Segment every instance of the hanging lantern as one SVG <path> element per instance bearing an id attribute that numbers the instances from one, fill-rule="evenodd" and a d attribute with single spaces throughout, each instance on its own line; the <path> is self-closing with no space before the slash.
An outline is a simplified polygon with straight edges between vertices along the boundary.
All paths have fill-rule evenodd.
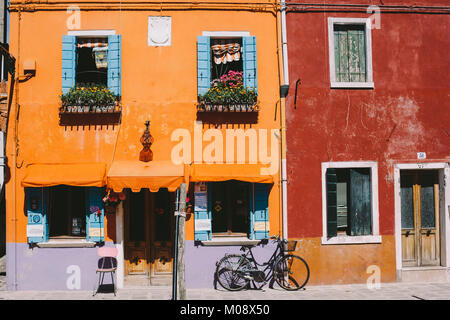
<path id="1" fill-rule="evenodd" d="M 150 121 L 145 121 L 146 128 L 140 140 L 141 144 L 143 145 L 143 149 L 141 151 L 139 156 L 139 160 L 144 162 L 148 162 L 153 160 L 153 153 L 150 149 L 151 145 L 152 145 L 154 140 L 150 133 L 149 129 Z"/>

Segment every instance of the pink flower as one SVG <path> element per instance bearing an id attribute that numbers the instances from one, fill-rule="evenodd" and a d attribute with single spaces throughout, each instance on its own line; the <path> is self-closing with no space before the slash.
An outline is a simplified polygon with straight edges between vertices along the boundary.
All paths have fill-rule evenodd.
<path id="1" fill-rule="evenodd" d="M 120 192 L 119 195 L 119 199 L 121 200 L 125 200 L 126 197 L 124 193 L 122 192 Z"/>

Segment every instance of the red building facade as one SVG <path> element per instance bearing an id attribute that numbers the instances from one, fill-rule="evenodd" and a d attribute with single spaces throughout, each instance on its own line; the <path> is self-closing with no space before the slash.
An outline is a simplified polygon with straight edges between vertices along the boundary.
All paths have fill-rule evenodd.
<path id="1" fill-rule="evenodd" d="M 290 87 L 286 109 L 288 186 L 288 237 L 300 241 L 298 254 L 306 258 L 311 268 L 311 284 L 352 283 L 445 279 L 450 262 L 450 152 L 449 53 L 450 47 L 449 33 L 450 23 L 448 2 L 424 1 L 339 1 L 327 3 L 308 4 L 289 1 L 285 4 Z"/>

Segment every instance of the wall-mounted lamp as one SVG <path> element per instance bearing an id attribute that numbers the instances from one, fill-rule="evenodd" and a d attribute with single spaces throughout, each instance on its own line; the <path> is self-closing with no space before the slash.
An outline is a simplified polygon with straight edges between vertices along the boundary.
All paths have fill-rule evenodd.
<path id="1" fill-rule="evenodd" d="M 139 160 L 144 162 L 148 162 L 153 160 L 153 153 L 150 149 L 150 148 L 153 143 L 154 139 L 151 135 L 149 129 L 150 121 L 146 120 L 148 121 L 145 122 L 146 128 L 140 140 L 141 144 L 143 145 L 143 149 L 141 151 L 139 156 Z"/>
<path id="2" fill-rule="evenodd" d="M 35 60 L 29 59 L 27 59 L 23 61 L 23 67 L 24 75 L 27 76 L 34 76 L 36 73 L 36 64 Z"/>

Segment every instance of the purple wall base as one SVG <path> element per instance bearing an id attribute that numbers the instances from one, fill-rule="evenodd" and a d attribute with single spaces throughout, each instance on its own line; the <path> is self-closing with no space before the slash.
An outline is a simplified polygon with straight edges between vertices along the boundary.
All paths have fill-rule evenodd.
<path id="1" fill-rule="evenodd" d="M 240 250 L 241 246 L 195 246 L 193 241 L 186 241 L 185 246 L 185 270 L 186 288 L 214 288 L 214 276 L 216 268 L 216 262 L 220 260 L 226 253 L 243 254 Z M 271 243 L 270 243 L 264 246 L 258 246 L 252 249 L 254 256 L 258 263 L 266 262 L 270 257 L 277 246 Z M 216 285 L 220 288 L 220 283 Z"/>
<path id="2" fill-rule="evenodd" d="M 15 244 L 7 243 L 7 290 L 40 290 L 44 291 L 51 290 L 93 290 L 98 280 L 96 272 L 97 264 L 99 257 L 97 254 L 98 247 L 90 248 L 30 248 L 28 244 L 24 243 L 16 243 L 16 259 L 12 262 L 14 256 L 13 252 Z M 111 279 L 109 275 L 105 275 L 104 281 L 105 285 L 111 283 Z M 114 246 L 113 242 L 105 243 L 106 246 Z M 14 284 L 14 278 L 16 278 L 16 284 Z"/>

